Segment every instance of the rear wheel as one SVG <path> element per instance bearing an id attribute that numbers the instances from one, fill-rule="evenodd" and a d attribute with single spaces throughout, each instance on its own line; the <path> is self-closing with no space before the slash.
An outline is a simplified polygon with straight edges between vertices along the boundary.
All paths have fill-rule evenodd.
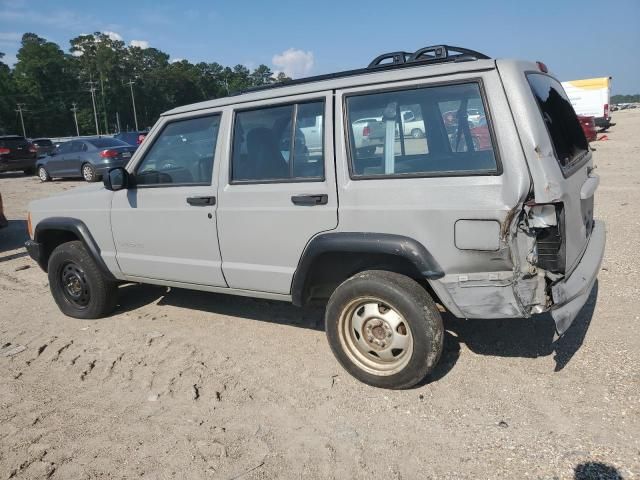
<path id="1" fill-rule="evenodd" d="M 92 319 L 104 317 L 114 310 L 117 303 L 117 285 L 107 279 L 80 241 L 71 241 L 63 244 L 55 248 L 49 259 L 48 266 L 48 275 L 51 293 L 58 306 L 63 313 L 71 317 L 83 319 Z"/>
<path id="2" fill-rule="evenodd" d="M 92 164 L 88 163 L 86 163 L 82 165 L 82 176 L 85 181 L 90 182 L 94 182 L 97 180 L 97 176 L 95 168 Z"/>
<path id="3" fill-rule="evenodd" d="M 41 166 L 39 166 L 37 172 L 38 176 L 41 181 L 42 182 L 46 182 L 51 180 L 51 178 L 45 167 Z"/>
<path id="4" fill-rule="evenodd" d="M 422 138 L 424 135 L 423 131 L 421 129 L 417 128 L 416 128 L 411 131 L 411 133 L 412 137 L 416 139 Z"/>
<path id="5" fill-rule="evenodd" d="M 360 273 L 347 280 L 336 289 L 328 302 L 325 320 L 327 338 L 334 354 L 343 367 L 357 379 L 372 386 L 395 389 L 409 388 L 422 380 L 436 365 L 442 352 L 444 332 L 441 316 L 434 302 L 424 288 L 406 276 L 391 272 L 370 270 Z"/>

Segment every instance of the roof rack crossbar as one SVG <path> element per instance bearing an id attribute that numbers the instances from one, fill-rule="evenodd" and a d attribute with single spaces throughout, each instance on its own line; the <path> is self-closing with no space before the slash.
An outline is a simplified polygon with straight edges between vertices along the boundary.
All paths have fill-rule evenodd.
<path id="1" fill-rule="evenodd" d="M 399 65 L 405 63 L 412 54 L 407 52 L 401 51 L 393 52 L 382 54 L 377 57 L 372 61 L 370 63 L 367 68 L 374 68 L 380 66 Z M 391 62 L 387 62 L 384 60 L 388 60 L 391 59 Z"/>
<path id="2" fill-rule="evenodd" d="M 435 63 L 450 62 L 466 60 L 488 59 L 491 58 L 486 55 L 476 51 L 464 48 L 446 45 L 437 45 L 433 46 L 428 46 L 420 49 L 411 54 L 404 52 L 392 52 L 380 55 L 373 60 L 367 68 L 371 69 L 393 65 L 397 65 L 413 63 Z M 383 63 L 384 59 L 393 59 L 393 61 Z"/>

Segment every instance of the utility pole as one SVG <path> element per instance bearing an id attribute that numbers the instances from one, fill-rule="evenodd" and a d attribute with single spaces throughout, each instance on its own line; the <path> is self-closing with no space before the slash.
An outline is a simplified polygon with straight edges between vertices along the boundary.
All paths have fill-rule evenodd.
<path id="1" fill-rule="evenodd" d="M 75 102 L 72 103 L 73 107 L 73 108 L 69 109 L 73 112 L 76 130 L 77 136 L 79 136 L 79 129 L 77 119 L 77 110 L 78 112 L 77 103 Z"/>
<path id="2" fill-rule="evenodd" d="M 98 123 L 97 113 L 96 109 L 95 96 L 96 86 L 95 86 L 97 82 L 92 81 L 86 82 L 89 86 L 89 92 L 91 92 L 94 115 L 95 124 L 96 132 L 97 135 L 100 135 Z"/>
<path id="3" fill-rule="evenodd" d="M 136 109 L 135 100 L 134 96 L 133 85 L 135 81 L 130 79 L 129 82 L 124 82 L 130 86 L 131 95 L 133 108 L 135 126 L 137 132 L 138 130 L 138 125 Z"/>
<path id="4" fill-rule="evenodd" d="M 102 74 L 102 72 L 100 72 L 100 79 L 101 91 L 102 103 L 104 122 L 105 130 L 104 130 L 106 135 L 108 132 L 108 123 L 106 105 L 105 101 L 104 86 L 104 82 Z"/>
<path id="5" fill-rule="evenodd" d="M 117 130 L 119 134 L 121 131 L 120 120 L 119 116 L 119 112 L 116 112 L 116 118 Z"/>
<path id="6" fill-rule="evenodd" d="M 26 137 L 26 133 L 24 123 L 23 116 L 23 112 L 22 107 L 26 104 L 22 103 L 17 103 L 17 108 L 15 111 L 19 113 L 21 121 L 23 136 Z"/>

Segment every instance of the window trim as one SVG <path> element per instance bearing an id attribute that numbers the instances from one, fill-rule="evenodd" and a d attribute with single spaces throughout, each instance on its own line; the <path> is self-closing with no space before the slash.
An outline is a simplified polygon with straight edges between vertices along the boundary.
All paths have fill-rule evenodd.
<path id="1" fill-rule="evenodd" d="M 215 158 L 218 147 L 222 122 L 222 111 L 200 113 L 196 115 L 171 119 L 164 122 L 160 131 L 154 135 L 152 143 L 147 146 L 141 158 L 136 160 L 132 170 L 129 174 L 133 181 L 129 189 L 161 188 L 182 187 L 189 187 L 194 186 L 201 187 L 214 186 L 213 173 L 215 166 Z M 154 146 L 165 130 L 170 124 L 215 116 L 219 117 L 218 131 L 214 140 L 214 146 L 212 164 L 212 176 L 208 183 L 202 182 L 174 183 L 139 184 L 135 181 L 138 170 L 152 150 Z"/>
<path id="2" fill-rule="evenodd" d="M 571 160 L 568 164 L 564 166 L 560 163 L 560 159 L 558 154 L 550 131 L 547 124 L 544 120 L 544 114 L 531 84 L 529 81 L 529 75 L 533 74 L 547 77 L 558 83 L 561 87 L 568 99 L 568 96 L 564 90 L 560 81 L 551 75 L 540 71 L 530 70 L 524 71 L 525 80 L 528 85 L 537 108 L 540 115 L 540 119 L 544 125 L 550 145 L 551 144 L 557 164 L 564 178 L 567 178 L 571 176 L 589 161 L 590 157 L 591 157 L 589 143 L 587 140 L 587 147 L 583 154 L 577 156 Z M 582 132 L 582 127 L 578 121 L 581 130 Z"/>
<path id="3" fill-rule="evenodd" d="M 463 177 L 490 176 L 501 176 L 504 172 L 498 144 L 495 134 L 493 116 L 487 100 L 487 96 L 482 77 L 473 77 L 451 81 L 430 82 L 426 83 L 422 82 L 409 85 L 397 86 L 393 85 L 383 88 L 354 92 L 342 95 L 343 119 L 344 130 L 349 178 L 354 181 L 363 180 L 381 180 L 415 178 Z M 480 92 L 480 96 L 484 109 L 496 165 L 495 170 L 463 170 L 432 172 L 421 172 L 401 174 L 361 175 L 356 175 L 353 163 L 352 144 L 356 144 L 353 135 L 353 130 L 349 121 L 349 113 L 347 103 L 348 98 L 373 94 L 401 91 L 415 90 L 432 87 L 454 86 L 463 84 L 477 84 Z"/>
<path id="4" fill-rule="evenodd" d="M 326 113 L 327 105 L 325 96 L 322 97 L 305 99 L 301 101 L 290 100 L 282 102 L 265 104 L 258 106 L 239 108 L 234 108 L 230 130 L 230 152 L 228 166 L 228 181 L 229 185 L 251 185 L 268 184 L 291 183 L 321 183 L 326 181 L 326 137 Z M 295 125 L 297 122 L 297 116 L 298 106 L 310 103 L 318 103 L 322 103 L 323 130 L 322 133 L 322 153 L 323 163 L 322 176 L 316 177 L 293 177 L 282 179 L 267 179 L 257 180 L 253 179 L 241 180 L 233 180 L 233 167 L 235 140 L 235 129 L 238 113 L 248 112 L 280 107 L 292 106 L 292 139 L 295 140 Z M 293 155 L 294 141 L 291 141 L 290 150 L 291 160 L 296 161 Z M 294 164 L 291 162 L 290 170 Z"/>

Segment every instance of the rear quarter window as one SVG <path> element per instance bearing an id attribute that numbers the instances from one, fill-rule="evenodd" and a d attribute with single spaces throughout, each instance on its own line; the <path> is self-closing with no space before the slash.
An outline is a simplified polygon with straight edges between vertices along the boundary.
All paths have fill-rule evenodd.
<path id="1" fill-rule="evenodd" d="M 584 159 L 588 151 L 588 144 L 575 112 L 564 90 L 559 82 L 550 76 L 539 73 L 528 73 L 527 78 L 547 129 L 559 164 L 564 172 L 570 170 Z"/>

